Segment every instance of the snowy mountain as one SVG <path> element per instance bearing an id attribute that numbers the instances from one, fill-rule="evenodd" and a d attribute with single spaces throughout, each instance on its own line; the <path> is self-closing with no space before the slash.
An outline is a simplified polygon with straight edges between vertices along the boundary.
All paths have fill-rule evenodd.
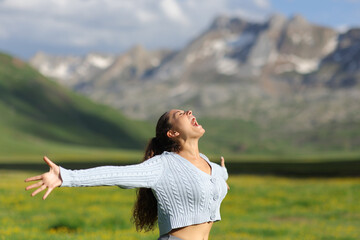
<path id="1" fill-rule="evenodd" d="M 71 87 L 88 80 L 92 75 L 108 67 L 115 61 L 115 57 L 109 55 L 94 53 L 88 53 L 85 57 L 73 56 L 53 56 L 42 52 L 38 52 L 30 61 L 31 65 L 39 70 L 44 75 L 55 79 L 66 86 Z"/>
<path id="2" fill-rule="evenodd" d="M 288 19 L 281 15 L 274 15 L 268 21 L 261 23 L 254 23 L 235 17 L 220 16 L 200 35 L 179 51 L 149 51 L 140 46 L 136 46 L 120 56 L 113 57 L 101 55 L 91 54 L 83 58 L 51 56 L 39 53 L 31 60 L 31 64 L 36 67 L 45 75 L 51 76 L 61 83 L 98 101 L 115 107 L 130 117 L 142 119 L 156 118 L 168 108 L 191 108 L 202 117 L 239 118 L 266 126 L 273 122 L 284 122 L 283 127 L 295 131 L 314 128 L 325 123 L 349 120 L 359 121 L 360 117 L 353 113 L 360 111 L 358 104 L 360 96 L 359 80 L 360 76 L 360 29 L 351 29 L 345 33 L 340 33 L 331 28 L 315 25 L 298 15 Z"/>

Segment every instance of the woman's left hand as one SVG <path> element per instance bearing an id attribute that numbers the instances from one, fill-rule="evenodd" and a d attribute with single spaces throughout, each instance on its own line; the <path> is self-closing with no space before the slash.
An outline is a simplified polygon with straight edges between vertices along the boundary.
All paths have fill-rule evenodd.
<path id="1" fill-rule="evenodd" d="M 221 156 L 221 167 L 225 167 L 225 161 L 223 156 Z M 231 188 L 229 186 L 226 182 L 228 190 Z"/>

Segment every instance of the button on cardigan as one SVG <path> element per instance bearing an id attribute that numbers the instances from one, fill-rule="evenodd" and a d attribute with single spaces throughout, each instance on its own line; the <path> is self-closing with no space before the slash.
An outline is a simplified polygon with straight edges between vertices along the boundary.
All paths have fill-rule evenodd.
<path id="1" fill-rule="evenodd" d="M 211 162 L 204 154 L 199 155 L 211 165 L 211 173 L 210 175 L 202 171 L 190 162 L 176 153 L 170 152 L 165 152 L 160 155 L 157 155 L 139 164 L 123 166 L 106 166 L 93 168 L 82 170 L 70 170 L 60 167 L 60 172 L 63 182 L 61 187 L 102 186 L 118 186 L 122 188 L 151 188 L 157 200 L 158 208 L 158 222 L 160 235 L 166 234 L 173 229 L 206 222 L 220 220 L 220 205 L 222 201 L 227 193 L 227 187 L 226 182 L 228 175 L 226 168 Z"/>

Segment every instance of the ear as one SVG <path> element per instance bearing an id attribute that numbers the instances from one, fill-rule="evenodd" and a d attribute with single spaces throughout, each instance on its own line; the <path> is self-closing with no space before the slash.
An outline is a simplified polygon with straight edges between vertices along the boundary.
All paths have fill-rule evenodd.
<path id="1" fill-rule="evenodd" d="M 180 134 L 176 131 L 172 130 L 168 130 L 170 131 L 167 131 L 167 135 L 169 138 L 173 138 L 179 136 Z"/>

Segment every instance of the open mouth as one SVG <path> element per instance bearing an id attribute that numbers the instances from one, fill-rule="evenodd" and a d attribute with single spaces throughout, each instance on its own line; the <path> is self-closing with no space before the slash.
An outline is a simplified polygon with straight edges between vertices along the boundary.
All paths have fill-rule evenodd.
<path id="1" fill-rule="evenodd" d="M 199 125 L 197 122 L 195 116 L 193 119 L 192 117 L 191 123 L 193 126 L 198 127 Z"/>

